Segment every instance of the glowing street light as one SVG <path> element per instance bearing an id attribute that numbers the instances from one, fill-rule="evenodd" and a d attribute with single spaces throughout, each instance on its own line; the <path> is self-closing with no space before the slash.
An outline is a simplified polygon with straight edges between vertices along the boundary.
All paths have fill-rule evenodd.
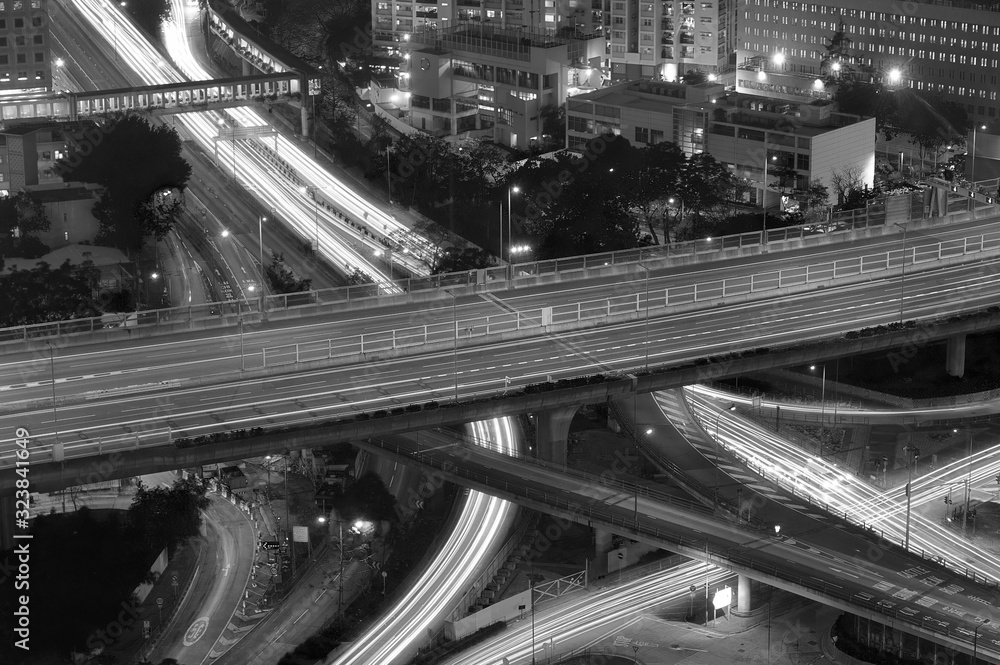
<path id="1" fill-rule="evenodd" d="M 888 80 L 891 85 L 896 85 L 901 81 L 902 77 L 902 71 L 898 68 L 892 68 L 888 73 Z"/>

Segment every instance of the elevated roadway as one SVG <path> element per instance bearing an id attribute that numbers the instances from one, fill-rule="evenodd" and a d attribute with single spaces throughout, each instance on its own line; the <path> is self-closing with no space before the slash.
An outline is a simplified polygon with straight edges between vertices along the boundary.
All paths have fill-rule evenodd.
<path id="1" fill-rule="evenodd" d="M 997 588 L 995 580 L 972 579 L 929 560 L 923 559 L 875 535 L 808 509 L 773 501 L 764 502 L 758 512 L 761 521 L 750 524 L 725 519 L 701 504 L 658 492 L 654 487 L 630 482 L 624 468 L 599 477 L 527 458 L 513 458 L 471 445 L 444 433 L 422 433 L 420 442 L 404 436 L 361 443 L 364 448 L 429 469 L 440 477 L 584 525 L 606 529 L 726 569 L 913 634 L 919 635 L 970 654 L 974 632 L 979 632 L 978 653 L 983 660 L 1000 663 L 1000 631 L 986 626 L 1000 616 L 992 602 Z"/>
<path id="2" fill-rule="evenodd" d="M 498 295 L 473 291 L 435 304 L 407 303 L 383 310 L 294 326 L 230 332 L 227 336 L 187 337 L 63 351 L 45 346 L 8 360 L 0 369 L 0 387 L 6 402 L 0 422 L 0 467 L 10 463 L 12 433 L 21 426 L 32 432 L 40 462 L 57 429 L 63 444 L 96 444 L 99 438 L 170 429 L 172 439 L 196 437 L 233 429 L 316 423 L 390 409 L 418 411 L 429 402 L 440 404 L 486 396 L 497 396 L 493 414 L 521 412 L 508 400 L 528 384 L 599 374 L 619 375 L 647 367 L 680 370 L 644 376 L 638 390 L 652 390 L 756 368 L 807 363 L 814 360 L 994 327 L 993 318 L 928 325 L 892 336 L 844 340 L 847 331 L 899 321 L 901 284 L 891 264 L 899 255 L 884 252 L 880 269 L 837 280 L 829 279 L 838 268 L 823 263 L 823 269 L 793 265 L 796 258 L 771 255 L 752 266 L 755 275 L 768 275 L 772 285 L 779 285 L 786 275 L 799 275 L 800 293 L 781 285 L 751 295 L 737 286 L 755 281 L 740 262 L 698 270 L 667 268 L 662 275 L 651 265 L 648 290 L 644 279 L 608 279 Z M 910 266 L 904 286 L 906 319 L 932 319 L 995 305 L 999 276 L 990 243 L 979 238 L 980 253 L 956 255 L 955 260 L 985 260 L 926 270 L 940 260 Z M 264 368 L 246 347 L 269 348 L 277 340 L 298 343 L 298 364 L 293 349 Z M 416 326 L 419 343 L 399 344 L 406 336 L 374 332 L 401 318 Z M 346 354 L 330 359 L 331 335 L 339 329 L 364 333 L 346 338 Z M 589 305 L 568 303 L 565 323 L 553 302 L 576 296 Z M 684 365 L 713 355 L 723 361 L 683 369 Z M 823 344 L 778 354 L 777 349 L 809 342 Z M 688 292 L 686 300 L 672 305 L 670 292 Z M 810 274 L 829 277 L 809 283 L 801 278 Z M 552 307 L 548 325 L 541 322 L 546 307 Z M 855 267 L 866 260 L 854 255 Z M 518 319 L 530 324 L 517 329 Z M 700 289 L 705 298 L 692 298 Z"/>

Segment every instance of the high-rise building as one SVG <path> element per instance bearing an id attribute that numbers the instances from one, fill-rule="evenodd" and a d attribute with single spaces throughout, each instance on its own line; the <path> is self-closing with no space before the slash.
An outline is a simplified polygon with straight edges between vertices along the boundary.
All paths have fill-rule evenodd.
<path id="1" fill-rule="evenodd" d="M 48 0 L 0 0 L 0 94 L 9 91 L 48 91 L 52 89 L 50 53 L 49 21 L 46 6 Z"/>
<path id="2" fill-rule="evenodd" d="M 715 73 L 727 66 L 732 48 L 733 20 L 735 0 L 610 0 L 609 21 L 606 22 L 610 44 L 609 60 L 611 81 L 616 82 L 639 79 L 674 81 L 689 71 Z"/>
<path id="3" fill-rule="evenodd" d="M 604 36 L 572 33 L 562 36 L 548 32 L 533 32 L 525 29 L 497 28 L 481 24 L 463 24 L 435 30 L 425 28 L 408 36 L 404 71 L 400 71 L 400 89 L 408 101 L 408 120 L 414 128 L 443 137 L 474 136 L 487 137 L 498 143 L 524 149 L 543 138 L 543 108 L 560 106 L 572 92 L 600 87 L 600 61 L 605 51 Z"/>
<path id="4" fill-rule="evenodd" d="M 372 0 L 373 40 L 376 46 L 398 46 L 413 32 L 429 30 L 442 30 L 469 23 L 504 29 L 526 29 L 533 32 L 559 31 L 590 34 L 601 27 L 602 14 L 593 10 L 591 2 L 600 4 L 601 0 L 431 0 Z"/>
<path id="5" fill-rule="evenodd" d="M 738 31 L 738 63 L 745 70 L 764 69 L 816 76 L 822 74 L 821 63 L 835 34 L 840 30 L 850 42 L 847 48 L 854 60 L 870 66 L 888 81 L 918 90 L 940 93 L 945 99 L 962 104 L 974 122 L 983 122 L 996 117 L 999 109 L 997 73 L 1000 56 L 1000 15 L 997 4 L 975 0 L 921 1 L 898 3 L 887 0 L 828 0 L 824 2 L 807 2 L 796 0 L 743 0 L 739 6 Z M 757 87 L 760 94 L 770 94 L 765 84 Z"/>

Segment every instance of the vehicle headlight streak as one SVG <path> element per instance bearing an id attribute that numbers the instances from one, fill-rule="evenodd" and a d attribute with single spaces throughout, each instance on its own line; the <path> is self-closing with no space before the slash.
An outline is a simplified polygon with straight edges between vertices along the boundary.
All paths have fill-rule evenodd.
<path id="1" fill-rule="evenodd" d="M 691 561 L 666 571 L 595 593 L 577 594 L 561 602 L 556 611 L 547 611 L 544 605 L 535 607 L 535 631 L 536 661 L 541 662 L 540 651 L 543 644 L 552 640 L 557 645 L 575 637 L 628 621 L 667 602 L 686 601 L 691 583 L 697 583 L 701 589 L 707 575 L 710 586 L 732 577 L 732 573 L 701 562 Z M 513 664 L 531 662 L 531 626 L 526 614 L 526 619 L 510 626 L 504 633 L 464 651 L 458 656 L 443 662 L 449 665 L 494 665 L 505 657 Z"/>
<path id="2" fill-rule="evenodd" d="M 853 522 L 863 522 L 885 532 L 886 536 L 901 542 L 904 536 L 906 507 L 905 484 L 886 491 L 881 491 L 824 459 L 816 457 L 753 422 L 726 411 L 720 419 L 719 438 L 721 444 L 766 469 L 771 477 L 778 474 L 786 484 L 795 484 L 797 493 L 810 497 L 815 502 L 828 505 L 831 511 L 842 515 L 847 513 Z M 1000 558 L 957 536 L 955 532 L 914 511 L 918 505 L 938 503 L 933 508 L 945 512 L 943 498 L 950 485 L 963 487 L 969 473 L 970 458 L 964 458 L 914 478 L 911 487 L 911 548 L 940 556 L 947 561 L 958 562 L 957 568 L 967 568 L 991 579 L 1000 580 Z M 684 393 L 708 435 L 714 436 L 714 420 L 719 409 L 716 399 L 740 402 L 740 397 L 701 386 L 688 386 Z M 1000 469 L 1000 445 L 973 454 L 972 483 L 994 478 Z"/>
<path id="3" fill-rule="evenodd" d="M 515 504 L 470 489 L 463 510 L 453 531 L 430 566 L 394 606 L 390 614 L 380 619 L 333 661 L 336 665 L 361 664 L 384 665 L 406 662 L 414 655 L 418 641 L 426 639 L 427 629 L 444 618 L 473 582 L 479 565 L 505 536 L 515 514 Z M 510 417 L 470 423 L 474 440 L 493 448 L 494 444 L 507 453 L 515 452 L 517 443 Z"/>
<path id="4" fill-rule="evenodd" d="M 370 252 L 355 254 L 344 247 L 330 230 L 347 228 L 341 220 L 321 207 L 315 209 L 312 201 L 298 191 L 277 197 L 276 189 L 287 189 L 290 184 L 279 176 L 271 176 L 273 169 L 254 151 L 238 141 L 235 152 L 236 170 L 246 182 L 247 187 L 304 237 L 311 238 L 315 235 L 315 214 L 320 218 L 320 251 L 338 265 L 356 267 L 373 278 L 387 291 L 395 291 L 383 268 L 383 261 L 376 260 L 375 250 L 384 248 L 372 238 L 362 238 L 362 242 L 370 248 Z M 298 145 L 280 136 L 277 140 L 279 156 L 294 168 L 302 179 L 316 189 L 318 195 L 328 200 L 359 223 L 367 225 L 374 234 L 410 239 L 415 237 L 392 217 L 373 207 L 306 157 Z M 163 84 L 187 80 L 167 63 L 115 6 L 92 0 L 85 0 L 74 6 L 95 29 L 96 34 L 104 34 L 107 23 L 113 20 L 117 25 L 119 49 L 130 54 L 129 63 L 146 84 Z M 175 117 L 208 154 L 213 154 L 219 126 L 263 126 L 267 124 L 253 109 L 235 108 L 224 111 L 181 114 Z M 200 81 L 213 78 L 198 67 L 189 49 L 182 26 L 169 21 L 165 26 L 164 39 L 175 62 L 188 67 L 187 74 Z M 396 252 L 393 262 L 419 274 L 427 270 L 415 257 L 412 250 Z M 233 143 L 219 142 L 219 160 L 223 167 L 233 163 Z M 175 16 L 187 16 L 186 11 L 198 11 L 175 1 L 172 10 Z M 268 138 L 261 141 L 263 146 L 274 142 Z M 422 245 L 413 239 L 414 248 Z"/>

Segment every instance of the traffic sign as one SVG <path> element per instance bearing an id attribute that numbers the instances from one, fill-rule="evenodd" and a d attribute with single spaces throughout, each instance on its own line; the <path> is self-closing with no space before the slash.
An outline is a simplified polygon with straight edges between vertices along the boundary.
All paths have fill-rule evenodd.
<path id="1" fill-rule="evenodd" d="M 161 609 L 164 603 L 162 597 L 158 597 L 155 599 L 156 605 Z"/>

